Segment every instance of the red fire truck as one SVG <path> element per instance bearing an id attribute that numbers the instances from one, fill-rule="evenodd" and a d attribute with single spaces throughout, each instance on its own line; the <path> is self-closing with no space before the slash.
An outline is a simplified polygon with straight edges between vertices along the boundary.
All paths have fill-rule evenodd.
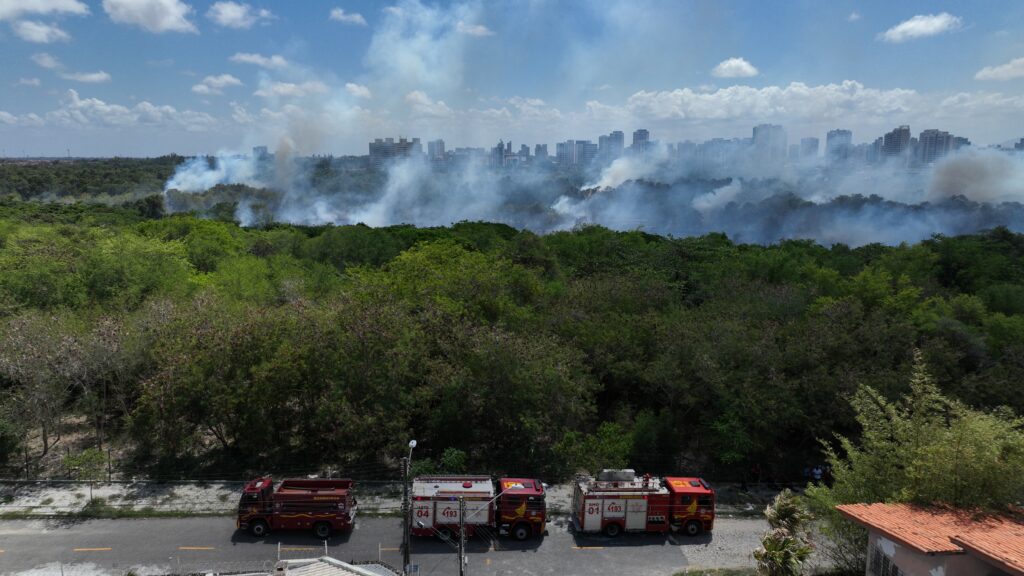
<path id="1" fill-rule="evenodd" d="M 464 523 L 467 537 L 471 537 L 478 528 L 496 529 L 519 540 L 542 535 L 546 527 L 545 488 L 539 480 L 522 478 L 500 478 L 496 487 L 489 476 L 424 476 L 413 479 L 412 500 L 412 534 L 418 536 L 438 535 L 447 539 L 459 531 L 459 497 L 465 500 L 465 516 Z"/>
<path id="2" fill-rule="evenodd" d="M 312 529 L 318 538 L 327 539 L 333 531 L 350 530 L 354 525 L 356 513 L 356 499 L 350 494 L 354 481 L 347 479 L 283 479 L 275 490 L 272 477 L 267 476 L 250 481 L 244 488 L 240 499 L 236 527 L 243 530 L 249 530 L 254 536 L 263 537 L 269 530 L 286 529 Z"/>
<path id="3" fill-rule="evenodd" d="M 657 478 L 645 475 L 638 478 L 633 470 L 603 470 L 596 479 L 582 478 L 575 483 L 572 504 L 573 527 L 579 533 L 603 533 L 614 538 L 624 531 L 635 532 L 666 532 L 674 528 L 691 536 L 713 530 L 715 493 L 702 479 L 677 477 Z"/>

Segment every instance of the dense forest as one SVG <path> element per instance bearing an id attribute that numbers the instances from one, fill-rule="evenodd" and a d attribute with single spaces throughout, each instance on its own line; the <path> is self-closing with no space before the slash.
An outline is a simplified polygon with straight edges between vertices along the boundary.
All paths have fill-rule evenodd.
<path id="1" fill-rule="evenodd" d="M 741 478 L 755 465 L 773 479 L 798 479 L 805 465 L 822 461 L 820 440 L 859 433 L 848 401 L 862 384 L 891 399 L 907 393 L 917 349 L 942 393 L 982 410 L 1003 406 L 1024 413 L 1024 237 L 1001 228 L 973 236 L 938 237 L 913 245 L 822 246 L 809 241 L 789 241 L 769 246 L 735 244 L 723 235 L 681 238 L 587 227 L 542 236 L 497 224 L 466 222 L 443 228 L 270 225 L 246 229 L 228 221 L 162 213 L 159 197 L 118 207 L 0 200 L 0 459 L 36 458 L 51 448 L 65 417 L 87 418 L 94 444 L 128 446 L 131 460 L 151 472 L 293 470 L 386 461 L 400 455 L 409 438 L 419 439 L 418 458 L 427 460 L 457 453 L 473 471 L 535 473 L 554 480 L 580 469 L 626 464 L 650 472 L 685 471 L 720 479 Z"/>
<path id="2" fill-rule="evenodd" d="M 108 158 L 64 160 L 60 159 L 12 161 L 0 161 L 0 197 L 14 197 L 24 199 L 72 199 L 118 197 L 122 199 L 141 198 L 162 193 L 164 185 L 184 158 L 180 156 L 171 155 L 154 158 Z"/>

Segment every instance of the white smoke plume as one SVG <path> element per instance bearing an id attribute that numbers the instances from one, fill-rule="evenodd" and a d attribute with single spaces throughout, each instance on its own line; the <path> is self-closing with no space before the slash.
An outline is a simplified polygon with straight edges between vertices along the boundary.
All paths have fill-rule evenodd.
<path id="1" fill-rule="evenodd" d="M 468 109 L 463 65 L 477 38 L 458 31 L 458 22 L 481 22 L 482 4 L 473 1 L 441 7 L 405 0 L 383 11 L 364 61 L 365 75 L 342 79 L 295 65 L 265 70 L 257 88 L 266 105 L 258 113 L 233 104 L 235 117 L 253 128 L 242 149 L 261 143 L 277 144 L 273 163 L 222 152 L 212 161 L 200 156 L 184 163 L 164 187 L 170 209 L 208 211 L 217 205 L 235 206 L 235 217 L 246 226 L 274 221 L 308 225 L 364 223 L 375 227 L 406 223 L 424 226 L 448 225 L 463 220 L 488 220 L 545 233 L 589 223 L 679 236 L 723 232 L 740 242 L 770 243 L 787 238 L 811 238 L 823 243 L 913 242 L 937 234 L 967 233 L 1002 225 L 1024 231 L 1024 157 L 993 151 L 963 151 L 922 169 L 910 169 L 896 160 L 876 165 L 828 165 L 816 159 L 789 162 L 757 158 L 741 145 L 723 147 L 712 164 L 669 158 L 667 147 L 654 146 L 643 155 L 628 154 L 601 168 L 582 173 L 541 167 L 492 169 L 474 163 L 440 170 L 420 158 L 394 162 L 381 171 L 347 170 L 342 161 L 308 157 L 336 140 L 358 134 L 443 134 L 453 142 L 475 142 L 477 126 L 486 124 L 489 111 L 453 119 L 452 111 Z M 395 111 L 391 115 L 369 114 L 371 108 Z M 283 89 L 314 85 L 316 90 Z"/>
<path id="2" fill-rule="evenodd" d="M 175 189 L 184 192 L 203 192 L 219 184 L 243 184 L 251 186 L 259 186 L 263 184 L 256 178 L 256 167 L 253 159 L 245 156 L 230 154 L 219 154 L 210 161 L 206 156 L 197 156 L 180 165 L 171 178 L 165 185 L 165 190 Z"/>

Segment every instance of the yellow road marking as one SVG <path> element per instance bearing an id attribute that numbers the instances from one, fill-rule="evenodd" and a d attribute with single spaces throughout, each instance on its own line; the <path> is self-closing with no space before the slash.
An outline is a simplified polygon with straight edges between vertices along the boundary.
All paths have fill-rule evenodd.
<path id="1" fill-rule="evenodd" d="M 380 548 L 381 551 L 400 551 L 400 548 Z"/>
<path id="2" fill-rule="evenodd" d="M 491 559 L 489 558 L 488 557 L 485 561 L 485 565 L 489 566 L 491 563 Z"/>
<path id="3" fill-rule="evenodd" d="M 73 551 L 78 552 L 93 552 L 106 551 L 110 551 L 113 549 L 109 547 L 98 547 L 96 548 L 74 548 Z"/>
<path id="4" fill-rule="evenodd" d="M 190 546 L 179 546 L 178 549 L 188 551 L 196 551 L 213 550 L 216 548 L 212 547 Z"/>
<path id="5" fill-rule="evenodd" d="M 603 550 L 604 548 L 605 547 L 589 546 L 573 546 L 573 549 L 580 550 Z"/>

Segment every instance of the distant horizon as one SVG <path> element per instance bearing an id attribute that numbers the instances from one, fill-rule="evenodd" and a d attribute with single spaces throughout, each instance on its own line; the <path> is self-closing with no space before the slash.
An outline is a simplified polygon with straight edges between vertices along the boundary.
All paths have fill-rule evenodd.
<path id="1" fill-rule="evenodd" d="M 136 155 L 127 154 L 93 155 L 40 155 L 10 156 L 0 152 L 0 160 L 36 159 L 57 160 L 131 158 L 142 159 L 176 155 L 184 157 L 213 156 L 228 154 L 250 155 L 253 147 L 267 146 L 268 152 L 276 155 L 277 151 L 268 144 L 256 144 L 248 149 L 226 149 L 204 152 L 184 153 L 177 151 L 156 154 Z M 430 141 L 439 139 L 444 141 L 446 147 L 450 150 L 456 148 L 469 148 L 488 149 L 494 146 L 496 142 L 479 145 L 465 145 L 440 138 L 413 136 L 408 135 L 396 136 L 381 135 L 374 138 L 404 138 L 409 139 L 418 138 L 423 145 Z M 368 149 L 360 153 L 344 153 L 329 151 L 315 151 L 294 155 L 294 157 L 359 157 L 368 156 Z M 1012 151 L 1014 145 L 1024 137 L 985 144 L 972 141 L 971 147 L 981 149 L 1000 149 Z M 651 141 L 663 144 L 675 144 L 688 141 L 698 144 L 717 138 L 731 140 L 748 138 L 751 136 L 715 136 L 701 140 L 680 140 L 664 141 L 652 136 Z M 792 139 L 789 144 L 798 144 L 801 138 L 818 138 L 820 146 L 817 157 L 824 156 L 825 136 L 810 135 Z M 553 156 L 553 145 L 563 141 L 554 141 L 518 142 L 529 146 L 532 154 L 535 145 L 549 145 L 549 152 Z M 856 141 L 857 132 L 851 130 L 854 136 L 853 145 L 870 144 L 883 133 L 867 140 Z M 597 136 L 587 138 L 570 138 L 569 140 L 597 142 Z M 911 124 L 911 135 L 915 137 L 925 130 L 942 128 L 926 128 L 916 131 Z M 621 130 L 626 136 L 626 146 L 629 146 L 632 130 Z M 850 130 L 849 128 L 835 127 L 840 130 Z M 610 130 L 598 136 L 608 135 Z M 374 140 L 367 140 L 366 146 Z"/>
<path id="2" fill-rule="evenodd" d="M 59 157 L 68 149 L 96 157 L 151 157 L 172 153 L 201 154 L 248 150 L 258 144 L 310 154 L 358 155 L 375 136 L 412 134 L 482 148 L 500 139 L 533 143 L 588 138 L 625 126 L 648 126 L 662 142 L 747 137 L 751 126 L 762 123 L 784 124 L 792 141 L 842 127 L 853 129 L 855 142 L 867 142 L 901 124 L 949 131 L 982 146 L 1012 142 L 1024 135 L 1024 3 L 1002 0 L 982 3 L 952 0 L 938 8 L 927 0 L 767 4 L 750 0 L 725 0 L 711 3 L 656 0 L 589 2 L 446 0 L 431 4 L 420 0 L 303 2 L 275 0 L 38 0 L 0 2 L 0 48 L 4 55 L 0 84 L 0 146 L 16 156 Z"/>

